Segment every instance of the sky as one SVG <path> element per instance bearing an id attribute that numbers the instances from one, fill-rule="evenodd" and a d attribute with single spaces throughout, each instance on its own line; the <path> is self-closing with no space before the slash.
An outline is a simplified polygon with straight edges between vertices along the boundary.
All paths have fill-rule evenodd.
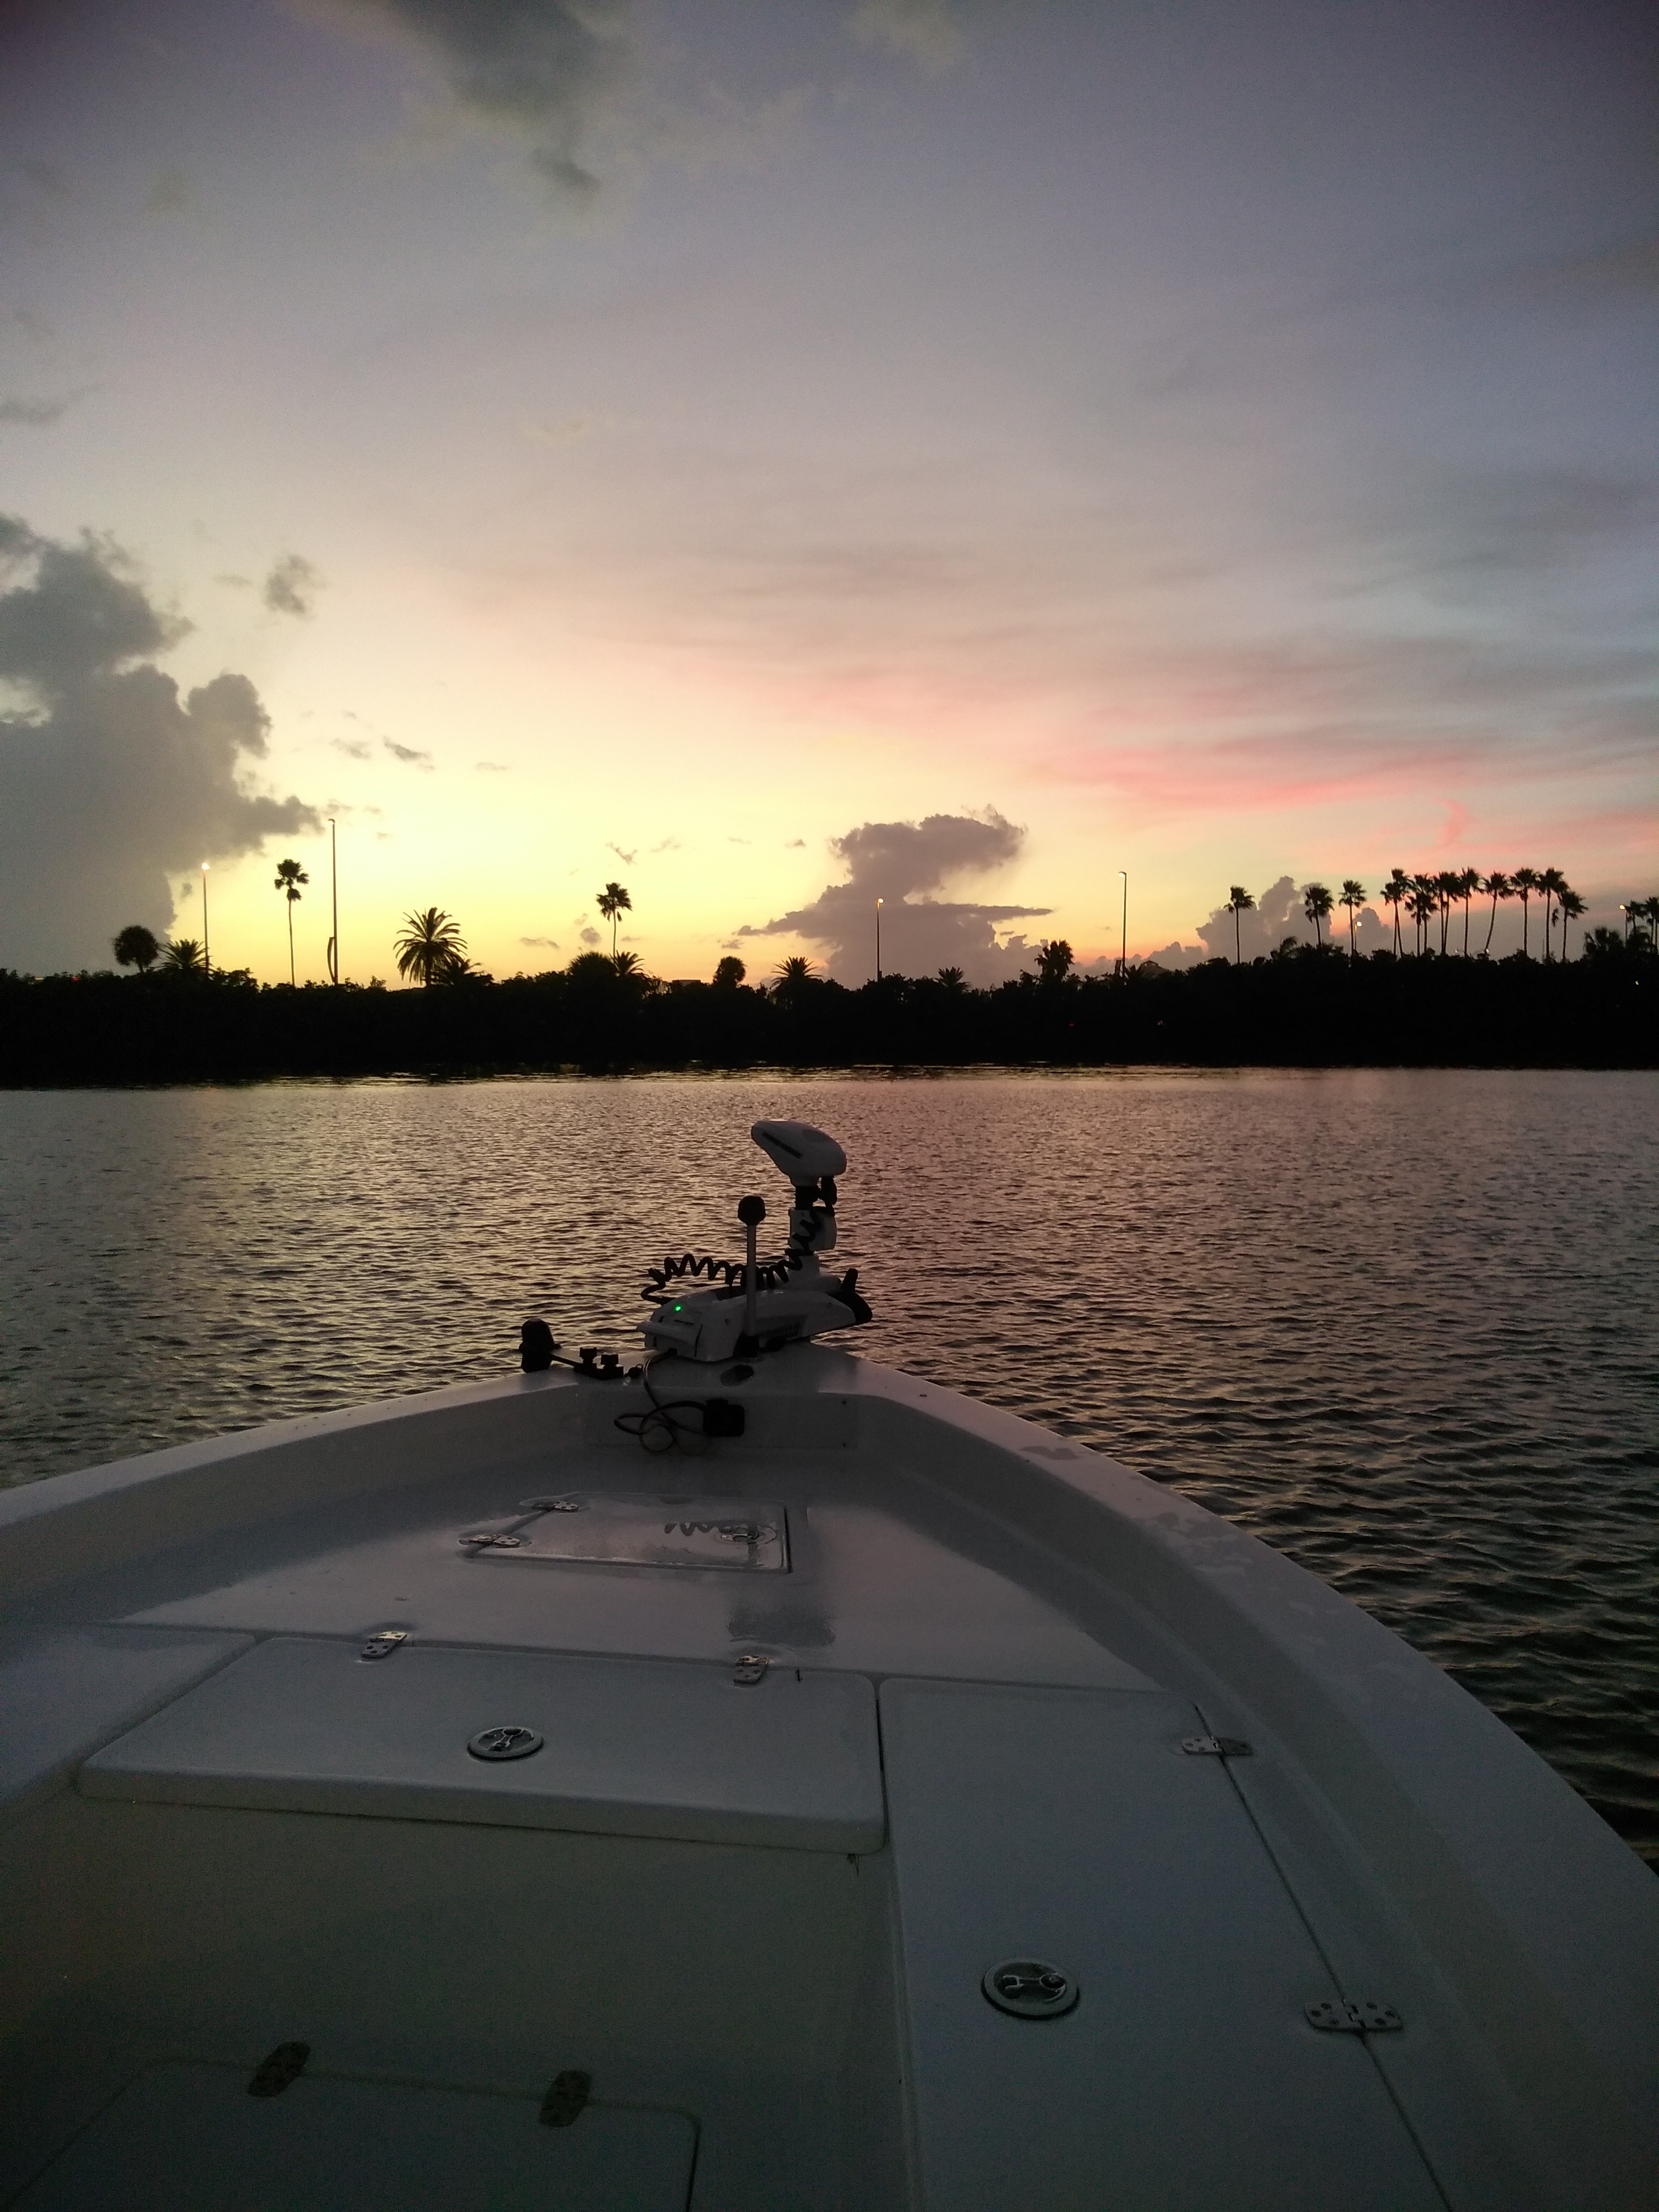
<path id="1" fill-rule="evenodd" d="M 1659 15 L 1597 0 L 0 0 L 0 964 L 33 973 L 105 964 L 125 923 L 199 938 L 206 871 L 213 962 L 287 980 L 289 914 L 274 868 L 296 857 L 295 974 L 324 977 L 333 819 L 343 975 L 390 978 L 400 916 L 441 906 L 487 971 L 538 973 L 610 939 L 595 896 L 611 879 L 630 890 L 619 940 L 661 976 L 707 975 L 732 951 L 757 980 L 798 952 L 852 983 L 884 967 L 998 980 L 1058 934 L 1087 963 L 1217 951 L 1231 884 L 1257 895 L 1256 951 L 1305 928 L 1297 887 L 1426 868 L 1560 866 L 1601 921 L 1658 889 Z"/>

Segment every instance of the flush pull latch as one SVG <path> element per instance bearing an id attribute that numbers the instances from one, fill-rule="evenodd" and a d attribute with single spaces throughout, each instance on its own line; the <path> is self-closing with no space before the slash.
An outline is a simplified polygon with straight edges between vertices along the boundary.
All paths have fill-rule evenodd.
<path id="1" fill-rule="evenodd" d="M 1355 2001 L 1326 2000 L 1307 2004 L 1304 2011 L 1310 2025 L 1322 2031 L 1359 2034 L 1397 2032 L 1404 2027 L 1401 2015 L 1392 2007 L 1373 2000 Z"/>
<path id="2" fill-rule="evenodd" d="M 1180 1748 L 1187 1755 L 1215 1757 L 1224 1759 L 1253 1756 L 1253 1747 L 1249 1741 L 1231 1736 L 1205 1735 L 1182 1739 Z"/>

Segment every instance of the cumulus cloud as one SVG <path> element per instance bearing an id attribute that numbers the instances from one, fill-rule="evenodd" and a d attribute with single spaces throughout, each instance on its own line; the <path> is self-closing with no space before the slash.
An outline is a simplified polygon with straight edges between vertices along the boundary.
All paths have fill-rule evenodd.
<path id="1" fill-rule="evenodd" d="M 580 942 L 590 947 L 600 945 L 604 942 L 601 932 L 591 926 L 583 927 L 580 933 Z"/>
<path id="2" fill-rule="evenodd" d="M 323 580 L 315 567 L 302 556 L 291 552 L 281 557 L 272 567 L 263 587 L 263 599 L 267 609 L 303 618 L 313 611 L 315 593 Z"/>
<path id="3" fill-rule="evenodd" d="M 532 165 L 556 200 L 580 208 L 600 190 L 591 143 L 637 65 L 638 52 L 624 0 L 356 0 L 356 12 L 392 22 L 413 35 L 437 62 L 461 106 L 495 125 L 511 130 L 527 141 Z"/>
<path id="4" fill-rule="evenodd" d="M 928 896 L 955 877 L 988 873 L 1010 865 L 1021 854 L 1026 832 L 989 807 L 982 816 L 935 814 L 919 822 L 865 823 L 830 842 L 848 872 L 847 881 L 827 886 L 814 902 L 759 926 L 743 926 L 737 936 L 792 935 L 823 947 L 831 975 L 844 981 L 860 981 L 873 968 L 876 901 L 882 900 L 883 966 L 889 971 L 925 975 L 944 966 L 959 966 L 973 983 L 1002 980 L 1028 964 L 1030 949 L 1023 935 L 1006 937 L 1007 922 L 1047 915 L 1047 908 L 943 901 Z"/>
<path id="5" fill-rule="evenodd" d="M 247 768 L 267 757 L 268 716 L 246 677 L 228 672 L 185 696 L 153 662 L 189 625 L 154 602 L 118 546 L 89 532 L 72 545 L 40 538 L 15 519 L 0 517 L 0 570 L 15 580 L 0 596 L 0 674 L 18 703 L 0 714 L 0 963 L 34 970 L 108 963 L 110 937 L 129 921 L 166 930 L 175 909 L 168 878 L 183 870 L 255 849 L 268 837 L 320 828 L 315 811 L 295 796 L 279 799 L 248 787 Z"/>
<path id="6" fill-rule="evenodd" d="M 962 33 L 952 18 L 947 0 L 863 0 L 850 19 L 854 34 L 872 43 L 883 44 L 931 68 L 944 68 L 961 57 Z"/>
<path id="7" fill-rule="evenodd" d="M 386 751 L 404 764 L 417 766 L 424 770 L 428 770 L 434 766 L 430 751 L 404 745 L 388 738 L 382 738 L 381 744 Z"/>

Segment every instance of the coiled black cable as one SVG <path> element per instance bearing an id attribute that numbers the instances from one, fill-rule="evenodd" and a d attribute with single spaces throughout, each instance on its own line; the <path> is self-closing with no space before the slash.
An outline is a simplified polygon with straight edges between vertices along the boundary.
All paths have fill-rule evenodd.
<path id="1" fill-rule="evenodd" d="M 688 1252 L 678 1256 L 666 1255 L 661 1267 L 647 1269 L 646 1287 L 639 1292 L 641 1297 L 655 1304 L 669 1294 L 671 1284 L 706 1276 L 713 1283 L 723 1282 L 728 1289 L 740 1289 L 745 1286 L 746 1261 L 720 1260 L 712 1255 L 696 1255 Z M 774 1260 L 757 1261 L 757 1287 L 762 1290 L 778 1288 L 801 1261 L 791 1253 Z"/>
<path id="2" fill-rule="evenodd" d="M 678 1447 L 684 1449 L 689 1441 L 705 1447 L 708 1440 L 704 1425 L 706 1401 L 687 1397 L 665 1401 L 658 1399 L 651 1383 L 649 1362 L 640 1375 L 651 1405 L 646 1412 L 624 1413 L 614 1417 L 614 1424 L 621 1432 L 637 1438 L 647 1452 L 657 1455 Z M 695 1425 L 684 1417 L 691 1413 L 698 1416 Z"/>

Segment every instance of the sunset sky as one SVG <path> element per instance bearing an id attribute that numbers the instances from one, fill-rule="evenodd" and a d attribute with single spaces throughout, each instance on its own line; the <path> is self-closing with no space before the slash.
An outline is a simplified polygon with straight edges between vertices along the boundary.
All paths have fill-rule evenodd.
<path id="1" fill-rule="evenodd" d="M 861 980 L 882 896 L 884 965 L 1009 974 L 1042 936 L 1115 955 L 1125 869 L 1131 954 L 1188 946 L 1229 888 L 1450 866 L 1561 866 L 1601 919 L 1658 887 L 1655 592 L 1659 567 L 1659 14 L 1609 0 L 0 0 L 0 966 L 102 965 L 123 922 L 200 935 L 200 861 L 210 860 L 214 962 L 287 977 L 279 856 L 311 872 L 296 920 L 301 980 L 324 975 L 330 813 L 337 817 L 344 974 L 390 976 L 398 915 L 437 903 L 496 975 L 564 964 L 600 927 L 593 895 L 617 877 L 634 897 L 622 939 L 659 975 L 708 975 L 729 947 L 758 975 L 797 951 Z"/>

